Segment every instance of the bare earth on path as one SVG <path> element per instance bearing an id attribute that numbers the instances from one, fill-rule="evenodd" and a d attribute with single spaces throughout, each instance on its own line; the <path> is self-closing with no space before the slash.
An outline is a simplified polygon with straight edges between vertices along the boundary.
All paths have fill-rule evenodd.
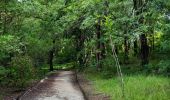
<path id="1" fill-rule="evenodd" d="M 74 72 L 70 71 L 61 71 L 53 73 L 46 78 L 40 81 L 40 83 L 36 86 L 30 90 L 26 92 L 23 96 L 21 96 L 20 100 L 85 100 L 83 94 L 80 89 L 77 83 L 76 82 L 75 75 L 74 77 Z"/>

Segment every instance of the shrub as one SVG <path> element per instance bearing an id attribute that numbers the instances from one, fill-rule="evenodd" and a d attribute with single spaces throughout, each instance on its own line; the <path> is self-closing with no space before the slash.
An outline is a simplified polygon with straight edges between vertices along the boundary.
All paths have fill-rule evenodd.
<path id="1" fill-rule="evenodd" d="M 170 60 L 161 60 L 161 61 L 157 63 L 159 64 L 155 64 L 151 63 L 145 66 L 145 67 L 144 71 L 149 74 L 151 73 L 154 74 L 169 75 L 170 75 L 169 71 L 170 69 Z"/>
<path id="2" fill-rule="evenodd" d="M 7 78 L 7 74 L 9 73 L 9 70 L 8 70 L 2 66 L 0 66 L 0 82 L 1 84 L 5 84 L 5 81 L 3 81 Z"/>
<path id="3" fill-rule="evenodd" d="M 18 55 L 20 56 L 13 57 L 11 62 L 10 73 L 8 74 L 9 80 L 9 85 L 21 87 L 24 87 L 27 83 L 28 81 L 32 79 L 35 75 L 35 69 L 33 67 L 32 62 L 29 56 L 22 55 Z"/>
<path id="4" fill-rule="evenodd" d="M 158 73 L 163 74 L 170 75 L 169 70 L 170 72 L 170 60 L 164 60 L 160 61 L 161 62 L 157 65 L 158 67 Z"/>
<path id="5" fill-rule="evenodd" d="M 107 57 L 106 59 L 102 60 L 102 68 L 103 66 L 102 70 L 102 74 L 105 78 L 109 78 L 116 74 L 117 73 L 115 61 L 114 61 L 113 57 L 109 56 L 111 57 Z"/>

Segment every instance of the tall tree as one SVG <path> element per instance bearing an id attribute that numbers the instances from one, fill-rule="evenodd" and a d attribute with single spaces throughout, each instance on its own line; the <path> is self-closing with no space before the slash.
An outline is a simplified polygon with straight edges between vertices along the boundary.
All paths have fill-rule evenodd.
<path id="1" fill-rule="evenodd" d="M 140 49 L 141 60 L 141 64 L 144 65 L 149 63 L 149 58 L 148 60 L 149 54 L 149 48 L 148 44 L 147 37 L 146 33 L 142 33 L 140 36 L 141 49 L 140 47 L 141 51 Z M 147 2 L 143 0 L 133 0 L 135 12 L 135 15 L 139 17 L 138 23 L 140 24 L 144 24 L 144 20 L 145 20 L 143 15 L 141 15 L 143 12 Z M 134 45 L 135 47 L 134 48 L 136 49 L 136 45 L 137 47 L 136 42 L 136 40 Z M 134 51 L 136 52 L 136 50 Z"/>

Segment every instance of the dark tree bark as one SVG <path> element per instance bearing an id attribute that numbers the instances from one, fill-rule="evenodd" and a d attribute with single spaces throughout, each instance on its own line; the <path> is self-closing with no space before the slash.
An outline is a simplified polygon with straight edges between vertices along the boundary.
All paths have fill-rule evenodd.
<path id="1" fill-rule="evenodd" d="M 6 14 L 4 18 L 4 22 L 3 25 L 4 23 L 3 30 L 3 34 L 7 33 L 6 32 Z"/>
<path id="2" fill-rule="evenodd" d="M 82 30 L 78 28 L 75 28 L 73 32 L 74 33 L 76 37 L 75 36 L 75 40 L 76 44 L 75 42 L 76 48 L 77 53 L 79 53 L 79 55 L 77 59 L 79 66 L 80 70 L 83 70 L 83 68 L 85 64 L 84 60 L 85 58 L 84 57 L 84 53 L 82 51 L 84 47 L 85 38 L 85 34 L 83 34 Z"/>
<path id="3" fill-rule="evenodd" d="M 154 51 L 155 47 L 154 41 L 155 42 L 154 30 L 154 26 L 152 26 L 150 30 L 151 38 L 152 36 L 151 41 L 151 52 Z M 150 24 L 152 24 L 151 22 Z"/>
<path id="4" fill-rule="evenodd" d="M 104 15 L 107 16 L 109 12 L 109 8 L 108 10 L 109 6 L 109 1 L 107 0 L 105 0 L 104 3 L 105 8 Z"/>
<path id="5" fill-rule="evenodd" d="M 117 45 L 115 45 L 115 51 L 117 55 L 119 54 L 119 50 Z"/>
<path id="6" fill-rule="evenodd" d="M 153 52 L 155 48 L 155 44 L 154 41 L 155 43 L 154 31 L 152 34 L 152 48 Z"/>
<path id="7" fill-rule="evenodd" d="M 101 50 L 101 46 L 102 48 L 101 43 L 101 24 L 100 26 L 101 20 L 99 19 L 97 24 L 96 27 L 97 43 L 97 51 L 96 56 L 97 64 L 96 68 L 97 66 L 97 70 L 100 70 L 102 66 L 101 65 L 101 57 L 102 59 Z"/>
<path id="8" fill-rule="evenodd" d="M 104 33 L 105 33 L 101 28 L 101 21 L 105 22 L 105 18 L 99 18 L 98 22 L 96 26 L 96 30 L 97 42 L 97 51 L 96 56 L 97 64 L 96 68 L 97 66 L 97 70 L 101 70 L 102 69 L 102 65 L 101 62 L 106 56 L 106 50 L 105 41 L 102 41 L 103 36 L 104 38 Z M 107 16 L 108 15 L 109 9 L 108 10 L 109 6 L 109 2 L 110 1 L 106 0 L 104 2 L 104 11 L 103 12 L 104 16 Z"/>
<path id="9" fill-rule="evenodd" d="M 53 61 L 54 53 L 52 49 L 49 53 L 49 59 L 50 71 L 51 71 L 55 70 L 53 68 Z"/>
<path id="10" fill-rule="evenodd" d="M 148 56 L 149 58 L 149 47 L 147 43 L 147 35 L 145 35 L 144 33 L 140 35 L 141 49 L 141 53 L 140 51 L 141 55 L 141 64 L 144 65 L 149 63 Z M 143 7 L 145 3 L 143 0 L 133 0 L 134 4 L 134 9 L 136 13 L 134 14 L 138 16 L 139 15 L 143 12 Z M 144 16 L 140 17 L 138 22 L 141 24 L 145 23 L 144 22 L 144 17 L 142 17 Z"/>
<path id="11" fill-rule="evenodd" d="M 138 48 L 137 39 L 135 39 L 134 44 L 134 55 L 135 57 L 138 53 Z"/>
<path id="12" fill-rule="evenodd" d="M 128 35 L 127 37 L 128 31 L 127 26 L 129 25 L 125 24 L 124 28 L 123 26 L 124 32 L 124 62 L 126 65 L 129 61 L 128 62 L 129 58 L 128 56 L 129 52 L 129 45 L 130 47 L 128 40 Z"/>
<path id="13" fill-rule="evenodd" d="M 84 48 L 84 44 L 85 38 L 84 34 L 81 33 L 83 32 L 79 33 L 80 34 L 78 40 L 79 43 L 78 48 L 79 48 L 78 52 L 80 52 L 80 55 L 78 59 L 79 60 L 80 68 L 83 69 L 84 63 L 85 65 L 84 60 L 84 54 L 80 51 Z"/>
<path id="14" fill-rule="evenodd" d="M 104 59 L 106 56 L 106 46 L 105 41 L 101 41 L 101 59 Z M 107 17 L 109 12 L 109 2 L 110 1 L 106 0 L 104 2 L 104 8 L 105 6 L 104 12 L 104 16 Z M 105 31 L 101 31 L 101 37 L 102 39 L 105 33 Z M 104 23 L 106 19 L 104 17 L 103 21 Z"/>
<path id="15" fill-rule="evenodd" d="M 129 43 L 128 45 L 128 39 L 126 35 L 124 38 L 124 63 L 127 64 L 128 62 L 129 56 L 128 58 L 129 50 L 129 45 L 128 47 Z M 126 33 L 125 32 L 125 34 L 126 34 Z"/>
<path id="16" fill-rule="evenodd" d="M 49 52 L 49 63 L 50 69 L 48 70 L 53 71 L 54 70 L 53 66 L 53 62 L 55 49 L 55 39 L 53 39 L 52 44 L 53 42 L 53 47 L 52 48 Z"/>
<path id="17" fill-rule="evenodd" d="M 6 0 L 5 0 L 4 11 L 5 15 L 2 17 L 4 17 L 3 26 L 3 30 L 2 34 L 5 34 L 7 30 L 6 28 L 7 20 L 7 5 L 8 1 Z"/>
<path id="18" fill-rule="evenodd" d="M 149 58 L 149 47 L 147 43 L 147 39 L 145 34 L 143 34 L 140 36 L 141 46 L 141 55 L 142 65 L 145 65 L 149 63 L 148 56 Z"/>
<path id="19" fill-rule="evenodd" d="M 137 1 L 139 0 L 133 0 L 133 5 L 134 3 L 133 8 L 135 11 L 135 15 L 139 15 L 139 11 L 137 11 L 138 9 L 138 5 Z M 138 48 L 137 39 L 135 39 L 134 44 L 134 55 L 135 57 L 138 53 Z"/>

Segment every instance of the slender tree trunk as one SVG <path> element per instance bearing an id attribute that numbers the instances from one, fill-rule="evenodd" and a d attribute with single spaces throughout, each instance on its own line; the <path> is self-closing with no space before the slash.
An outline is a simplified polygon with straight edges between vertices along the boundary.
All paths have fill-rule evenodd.
<path id="1" fill-rule="evenodd" d="M 49 53 L 49 59 L 50 71 L 51 71 L 55 70 L 53 68 L 53 61 L 54 53 L 52 49 Z"/>
<path id="2" fill-rule="evenodd" d="M 115 45 L 115 51 L 117 55 L 119 54 L 119 50 L 117 45 Z"/>
<path id="3" fill-rule="evenodd" d="M 106 56 L 106 46 L 105 41 L 101 41 L 101 59 L 104 59 Z M 104 12 L 104 16 L 107 17 L 109 12 L 109 1 L 108 0 L 104 0 L 104 8 L 105 6 Z M 105 31 L 102 31 L 101 36 L 101 38 L 103 38 L 105 33 Z M 105 22 L 106 19 L 104 17 L 103 20 L 104 18 L 103 22 Z"/>
<path id="4" fill-rule="evenodd" d="M 4 20 L 3 33 L 4 35 L 6 32 L 6 16 L 5 14 Z"/>
<path id="5" fill-rule="evenodd" d="M 74 33 L 75 31 L 76 37 L 75 36 L 76 44 L 75 42 L 76 46 L 76 50 L 78 54 L 79 52 L 79 55 L 77 59 L 79 66 L 80 69 L 78 70 L 83 70 L 84 64 L 85 66 L 84 59 L 85 56 L 83 51 L 82 53 L 82 51 L 84 47 L 85 36 L 82 31 L 83 30 L 78 29 L 80 28 L 75 28 Z"/>
<path id="6" fill-rule="evenodd" d="M 124 63 L 127 64 L 128 62 L 129 56 L 128 58 L 129 50 L 129 46 L 127 32 L 128 32 L 127 29 L 127 25 L 125 25 L 124 30 L 125 28 L 124 35 Z"/>
<path id="7" fill-rule="evenodd" d="M 49 52 L 49 63 L 50 69 L 48 70 L 53 71 L 54 70 L 53 66 L 53 62 L 55 49 L 55 38 L 53 41 L 53 46 L 51 50 Z"/>
<path id="8" fill-rule="evenodd" d="M 101 63 L 101 57 L 102 59 L 101 52 L 101 25 L 100 27 L 101 20 L 99 19 L 97 24 L 96 27 L 97 43 L 97 51 L 96 56 L 97 64 L 96 68 L 97 66 L 97 70 L 101 70 L 101 66 L 102 68 Z"/>
<path id="9" fill-rule="evenodd" d="M 147 39 L 145 34 L 143 34 L 140 36 L 141 46 L 141 55 L 142 65 L 148 64 L 149 62 L 148 58 L 149 56 L 149 47 L 147 43 Z"/>
<path id="10" fill-rule="evenodd" d="M 80 52 L 83 50 L 84 46 L 85 37 L 83 33 L 82 32 L 78 33 L 80 34 L 78 41 L 79 41 L 79 45 L 78 46 L 80 54 L 79 58 L 78 58 L 80 66 L 80 69 L 83 69 L 85 63 L 84 62 L 84 52 Z"/>
<path id="11" fill-rule="evenodd" d="M 3 26 L 3 30 L 2 34 L 5 34 L 7 30 L 6 28 L 7 18 L 7 0 L 5 0 L 5 4 L 4 13 L 5 13 L 4 17 Z"/>
<path id="12" fill-rule="evenodd" d="M 152 51 L 154 51 L 155 47 L 154 41 L 155 42 L 154 32 L 154 28 L 152 26 L 151 31 L 151 38 L 152 36 L 151 41 L 152 41 L 151 46 Z"/>
<path id="13" fill-rule="evenodd" d="M 100 17 L 96 26 L 96 30 L 97 40 L 97 51 L 96 56 L 97 64 L 96 68 L 97 66 L 97 70 L 101 70 L 102 68 L 101 60 L 105 58 L 106 56 L 106 52 L 105 41 L 101 41 L 104 36 L 104 33 L 106 32 L 102 31 L 101 26 L 101 21 L 105 22 L 105 18 L 102 18 L 102 21 Z M 106 16 L 108 15 L 109 9 L 108 10 L 109 6 L 109 1 L 108 0 L 104 0 L 104 6 L 105 8 L 103 13 L 105 17 Z"/>
<path id="14" fill-rule="evenodd" d="M 112 40 L 111 35 L 110 36 L 110 40 L 111 44 L 110 42 L 112 49 L 112 54 L 116 64 L 114 65 L 116 65 L 118 74 L 120 78 L 121 87 L 122 93 L 122 97 L 124 100 L 125 95 L 125 91 L 124 88 L 125 90 L 124 85 L 124 80 L 123 75 L 119 61 L 117 54 L 116 55 L 115 47 Z"/>
<path id="15" fill-rule="evenodd" d="M 154 43 L 155 41 L 154 34 L 153 32 L 152 39 L 152 50 L 156 49 L 155 48 L 155 44 Z"/>
<path id="16" fill-rule="evenodd" d="M 148 57 L 149 55 L 149 47 L 147 43 L 147 36 L 143 33 L 144 34 L 140 35 L 141 50 L 140 54 L 141 52 L 141 64 L 144 65 L 149 63 Z M 134 4 L 134 8 L 136 13 L 134 14 L 138 16 L 139 15 L 143 12 L 142 9 L 143 11 L 143 7 L 145 2 L 142 0 L 133 0 Z M 144 20 L 143 16 L 141 17 L 140 18 L 138 22 L 141 24 L 145 23 L 144 22 Z"/>
<path id="17" fill-rule="evenodd" d="M 135 57 L 138 53 L 138 48 L 137 39 L 135 39 L 134 44 L 134 55 Z"/>
<path id="18" fill-rule="evenodd" d="M 128 39 L 126 35 L 124 38 L 124 63 L 127 64 L 128 62 L 129 57 L 128 56 L 129 52 L 128 54 L 129 51 L 128 46 Z"/>
<path id="19" fill-rule="evenodd" d="M 138 2 L 137 1 L 139 0 L 133 0 L 133 4 L 134 4 L 133 8 L 135 11 L 135 15 L 139 15 L 139 12 L 137 11 L 138 9 Z M 137 39 L 135 39 L 134 42 L 134 55 L 135 57 L 138 53 L 138 48 Z"/>

